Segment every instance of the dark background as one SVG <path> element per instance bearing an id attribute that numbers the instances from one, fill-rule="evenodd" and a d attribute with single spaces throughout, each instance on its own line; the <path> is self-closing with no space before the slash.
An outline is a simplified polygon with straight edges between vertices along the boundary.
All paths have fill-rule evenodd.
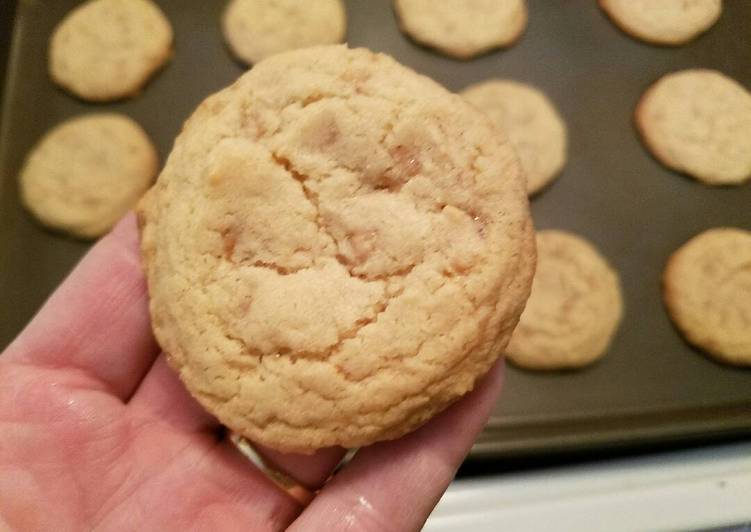
<path id="1" fill-rule="evenodd" d="M 751 229 L 751 186 L 712 189 L 662 168 L 641 146 L 632 124 L 633 107 L 646 87 L 665 73 L 689 67 L 716 68 L 751 88 L 751 2 L 725 2 L 725 12 L 715 27 L 695 42 L 681 48 L 660 48 L 637 42 L 617 30 L 591 0 L 531 0 L 529 27 L 517 46 L 467 62 L 453 61 L 416 45 L 399 32 L 388 0 L 348 0 L 349 42 L 387 53 L 454 90 L 491 77 L 507 77 L 529 82 L 544 90 L 560 109 L 570 132 L 569 161 L 559 180 L 531 203 L 538 228 L 564 228 L 590 239 L 621 273 L 626 307 L 623 323 L 606 358 L 585 371 L 536 374 L 509 368 L 504 396 L 474 450 L 474 458 L 511 458 L 516 465 L 529 460 L 556 460 L 562 456 L 588 457 L 735 438 L 751 434 L 751 371 L 718 365 L 686 345 L 673 328 L 661 304 L 659 279 L 667 257 L 690 237 L 709 227 L 728 225 Z M 167 155 L 183 121 L 203 98 L 233 81 L 245 69 L 231 59 L 222 42 L 218 23 L 223 1 L 157 0 L 176 29 L 176 52 L 172 61 L 137 98 L 112 104 L 90 104 L 74 99 L 51 85 L 46 74 L 46 43 L 55 25 L 77 2 L 73 0 L 40 0 L 22 3 L 16 14 L 14 2 L 0 0 L 0 44 L 5 58 L 14 25 L 14 44 L 4 86 L 0 149 L 0 348 L 10 341 L 89 246 L 42 230 L 19 205 L 15 179 L 27 151 L 46 130 L 65 118 L 91 111 L 119 111 L 134 117 L 151 134 L 163 158 Z"/>
<path id="2" fill-rule="evenodd" d="M 0 80 L 5 80 L 6 68 L 12 33 L 16 4 L 16 0 L 0 0 Z M 0 84 L 0 96 L 2 98 L 4 86 Z M 2 120 L 2 111 L 0 107 L 0 120 Z"/>

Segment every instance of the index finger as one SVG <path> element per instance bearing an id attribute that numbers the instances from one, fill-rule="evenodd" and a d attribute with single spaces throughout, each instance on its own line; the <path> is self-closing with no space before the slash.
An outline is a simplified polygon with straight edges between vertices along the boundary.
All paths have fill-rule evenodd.
<path id="1" fill-rule="evenodd" d="M 115 395 L 125 400 L 132 394 L 155 359 L 158 349 L 151 333 L 146 285 L 140 266 L 138 236 L 135 216 L 131 214 L 122 220 L 111 233 L 104 237 L 92 248 L 51 296 L 31 322 L 7 348 L 4 359 L 10 362 L 32 364 L 64 370 L 76 370 L 84 372 Z"/>

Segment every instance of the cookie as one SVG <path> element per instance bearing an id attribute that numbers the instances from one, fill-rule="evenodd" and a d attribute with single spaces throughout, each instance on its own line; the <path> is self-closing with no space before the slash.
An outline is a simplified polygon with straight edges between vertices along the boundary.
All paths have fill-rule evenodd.
<path id="1" fill-rule="evenodd" d="M 684 44 L 694 39 L 712 27 L 719 18 L 722 10 L 722 0 L 599 0 L 600 7 L 618 27 L 631 36 L 652 44 L 676 46 Z"/>
<path id="2" fill-rule="evenodd" d="M 567 133 L 565 124 L 553 104 L 540 90 L 523 83 L 506 80 L 491 80 L 470 86 L 460 93 L 463 97 L 492 120 L 509 138 L 519 157 L 527 178 L 527 188 L 530 195 L 537 193 L 548 184 L 559 174 L 566 162 L 567 142 Z"/>
<path id="3" fill-rule="evenodd" d="M 157 6 L 149 0 L 89 0 L 70 12 L 55 29 L 50 42 L 49 53 L 49 72 L 53 81 L 71 93 L 83 99 L 93 101 L 112 101 L 132 96 L 138 93 L 155 72 L 167 62 L 172 52 L 173 31 L 169 22 Z"/>
<path id="4" fill-rule="evenodd" d="M 751 178 L 751 93 L 738 83 L 716 71 L 695 69 L 680 71 L 663 77 L 647 90 L 638 104 L 635 115 L 636 124 L 645 144 L 655 157 L 669 168 L 689 175 L 708 185 L 738 185 Z"/>
<path id="5" fill-rule="evenodd" d="M 71 119 L 58 125 L 46 134 L 30 152 L 20 175 L 20 189 L 22 201 L 29 211 L 45 226 L 82 238 L 94 238 L 107 232 L 137 201 L 152 183 L 158 171 L 158 159 L 156 151 L 146 133 L 134 121 L 123 115 L 100 113 Z"/>
<path id="6" fill-rule="evenodd" d="M 254 64 L 267 57 L 280 52 L 317 45 L 333 44 L 343 42 L 346 34 L 346 12 L 341 0 L 308 0 L 304 2 L 297 0 L 231 0 L 225 10 L 222 19 L 222 26 L 225 39 L 234 55 L 246 64 Z"/>
<path id="7" fill-rule="evenodd" d="M 495 132 L 491 123 L 459 97 L 383 55 L 343 46 L 324 46 L 278 54 L 258 64 L 230 87 L 207 99 L 188 120 L 161 175 L 141 205 L 142 247 L 155 336 L 187 387 L 204 407 L 235 432 L 274 449 L 307 453 L 328 446 L 358 447 L 410 432 L 470 390 L 501 354 L 528 297 L 534 266 L 534 241 L 522 174 L 512 148 Z"/>
<path id="8" fill-rule="evenodd" d="M 672 320 L 688 341 L 717 360 L 732 365 L 751 366 L 751 231 L 733 228 L 714 228 L 693 237 L 670 257 L 663 275 L 663 294 L 665 305 Z"/>
<path id="9" fill-rule="evenodd" d="M 579 368 L 592 363 L 603 356 L 608 348 L 621 320 L 623 307 L 619 278 L 616 272 L 593 246 L 581 237 L 560 230 L 544 230 L 537 233 L 538 263 L 531 294 L 525 310 L 506 350 L 508 359 L 517 366 L 535 370 L 553 370 Z"/>
<path id="10" fill-rule="evenodd" d="M 527 8 L 525 0 L 443 0 L 439 2 L 428 0 L 394 0 L 394 6 L 402 31 L 419 43 L 435 49 L 448 56 L 460 59 L 469 59 L 499 47 L 511 46 L 523 33 L 527 24 Z"/>

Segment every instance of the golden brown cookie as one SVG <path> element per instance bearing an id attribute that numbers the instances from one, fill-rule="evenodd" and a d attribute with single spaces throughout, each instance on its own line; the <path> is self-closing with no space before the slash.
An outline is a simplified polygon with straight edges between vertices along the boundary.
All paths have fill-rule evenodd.
<path id="1" fill-rule="evenodd" d="M 442 0 L 437 2 L 430 0 L 394 0 L 394 7 L 402 30 L 419 43 L 437 50 L 449 56 L 461 59 L 468 59 L 487 52 L 495 48 L 510 46 L 517 41 L 527 26 L 527 11 L 526 0 Z"/>
<path id="2" fill-rule="evenodd" d="M 712 27 L 721 15 L 722 9 L 722 0 L 598 0 L 602 9 L 618 27 L 631 36 L 650 43 L 675 46 L 684 44 L 694 39 Z"/>
<path id="3" fill-rule="evenodd" d="M 330 45 L 279 54 L 261 62 L 230 87 L 207 99 L 187 122 L 160 177 L 141 205 L 142 247 L 151 300 L 150 306 L 155 335 L 191 393 L 226 425 L 247 438 L 282 451 L 308 452 L 328 446 L 356 447 L 406 434 L 468 392 L 501 354 L 528 296 L 534 267 L 534 243 L 523 178 L 514 152 L 485 118 L 459 97 L 381 54 Z"/>
<path id="4" fill-rule="evenodd" d="M 670 257 L 663 276 L 663 294 L 665 303 L 672 320 L 688 341 L 719 361 L 734 365 L 751 366 L 751 231 L 733 228 L 714 228 L 693 237 Z"/>
<path id="5" fill-rule="evenodd" d="M 751 178 L 751 93 L 736 81 L 713 70 L 692 69 L 676 72 L 663 77 L 648 89 L 639 102 L 635 115 L 636 124 L 647 147 L 657 159 L 671 169 L 687 174 L 708 185 L 739 185 Z"/>
<path id="6" fill-rule="evenodd" d="M 545 370 L 578 368 L 592 363 L 604 355 L 621 320 L 623 306 L 618 275 L 596 249 L 583 238 L 567 232 L 555 230 L 544 230 L 537 233 L 538 263 L 531 294 L 526 308 L 507 348 L 507 357 L 516 365 L 530 369 Z"/>
<path id="7" fill-rule="evenodd" d="M 93 101 L 111 101 L 135 95 L 158 69 L 164 65 L 171 55 L 173 35 L 171 25 L 159 8 L 150 0 L 89 0 L 70 12 L 56 28 L 50 41 L 49 58 L 49 70 L 51 78 L 59 85 L 80 98 Z"/>
<path id="8" fill-rule="evenodd" d="M 527 187 L 529 195 L 533 195 L 543 189 L 559 174 L 566 162 L 567 144 L 567 130 L 562 118 L 551 101 L 539 90 L 527 84 L 509 80 L 489 80 L 468 87 L 461 92 L 462 96 L 490 119 L 506 134 L 519 157 L 527 179 Z"/>
<path id="9" fill-rule="evenodd" d="M 95 238 L 107 232 L 138 200 L 152 183 L 158 171 L 158 156 L 149 138 L 142 128 L 127 116 L 111 113 L 97 113 L 71 119 L 58 125 L 46 134 L 30 152 L 20 175 L 20 190 L 23 203 L 41 223 L 51 228 L 82 238 Z"/>
<path id="10" fill-rule="evenodd" d="M 346 33 L 346 13 L 342 0 L 231 0 L 225 10 L 222 19 L 222 26 L 224 37 L 233 53 L 240 60 L 248 64 L 253 64 L 271 55 L 282 52 L 316 45 L 335 44 L 344 41 Z"/>

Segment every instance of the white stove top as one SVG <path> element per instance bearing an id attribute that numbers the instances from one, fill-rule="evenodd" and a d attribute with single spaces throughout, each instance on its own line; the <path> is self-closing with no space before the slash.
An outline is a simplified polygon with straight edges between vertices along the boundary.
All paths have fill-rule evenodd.
<path id="1" fill-rule="evenodd" d="M 695 530 L 732 526 L 745 531 L 751 520 L 751 442 L 740 444 L 617 460 L 589 465 L 564 467 L 526 473 L 516 473 L 476 479 L 461 479 L 454 482 L 436 508 L 424 529 L 430 532 L 465 531 L 536 531 L 545 530 L 586 532 L 591 531 L 610 531 Z"/>

